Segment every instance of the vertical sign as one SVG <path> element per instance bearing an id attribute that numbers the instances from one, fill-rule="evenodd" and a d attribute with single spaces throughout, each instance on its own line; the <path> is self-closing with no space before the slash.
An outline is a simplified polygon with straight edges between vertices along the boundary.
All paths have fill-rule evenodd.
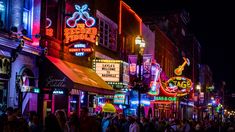
<path id="1" fill-rule="evenodd" d="M 135 78 L 136 80 L 137 74 L 137 55 L 128 55 L 129 70 L 129 76 L 130 74 L 129 78 L 130 77 L 129 81 L 130 79 L 130 85 L 134 86 L 133 85 Z"/>
<path id="2" fill-rule="evenodd" d="M 143 83 L 149 85 L 151 80 L 151 70 L 152 56 L 151 54 L 144 54 L 143 57 Z"/>
<path id="3" fill-rule="evenodd" d="M 128 84 L 129 82 L 129 67 L 128 63 L 124 62 L 122 63 L 123 65 L 123 80 L 122 80 L 124 84 Z"/>

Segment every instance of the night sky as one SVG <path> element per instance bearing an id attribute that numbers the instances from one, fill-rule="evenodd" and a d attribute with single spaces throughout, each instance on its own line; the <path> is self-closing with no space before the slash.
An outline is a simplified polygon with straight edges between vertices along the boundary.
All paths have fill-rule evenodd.
<path id="1" fill-rule="evenodd" d="M 235 85 L 233 79 L 235 65 L 233 61 L 235 60 L 233 57 L 235 52 L 233 47 L 235 43 L 234 38 L 235 38 L 234 27 L 235 23 L 233 19 L 235 10 L 233 6 L 232 2 L 228 3 L 223 3 L 215 1 L 204 2 L 208 0 L 146 0 L 123 0 L 126 2 L 141 16 L 143 16 L 146 14 L 156 12 L 161 12 L 178 9 L 184 8 L 190 12 L 191 20 L 190 28 L 196 36 L 200 43 L 202 47 L 202 63 L 209 65 L 213 73 L 213 77 L 215 85 L 222 81 L 226 81 L 226 89 L 235 92 Z"/>

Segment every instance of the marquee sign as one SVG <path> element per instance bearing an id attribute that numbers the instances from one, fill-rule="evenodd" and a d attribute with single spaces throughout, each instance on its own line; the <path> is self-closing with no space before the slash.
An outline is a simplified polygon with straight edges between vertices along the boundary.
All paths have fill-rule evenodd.
<path id="1" fill-rule="evenodd" d="M 98 62 L 98 59 L 95 63 L 93 68 L 94 68 L 96 72 L 104 81 L 113 82 L 120 82 L 120 74 L 121 62 L 123 61 L 117 60 L 99 60 Z"/>
<path id="2" fill-rule="evenodd" d="M 178 96 L 183 96 L 187 95 L 190 91 L 192 87 L 192 81 L 189 79 L 185 77 L 174 77 L 170 78 L 166 83 L 166 87 L 165 90 L 170 93 L 175 93 L 176 91 L 177 95 Z"/>
<path id="3" fill-rule="evenodd" d="M 93 49 L 90 45 L 82 43 L 77 43 L 79 44 L 74 44 L 69 47 L 69 52 L 74 55 L 77 56 L 85 56 L 93 52 Z"/>
<path id="4" fill-rule="evenodd" d="M 88 12 L 88 8 L 87 4 L 86 4 L 81 7 L 79 5 L 75 5 L 75 8 L 76 10 L 71 17 L 66 20 L 66 24 L 68 27 L 64 29 L 64 37 L 65 35 L 64 43 L 69 43 L 77 41 L 87 41 L 93 43 L 97 42 L 96 41 L 97 29 L 96 27 L 92 27 L 94 26 L 96 22 L 94 18 L 90 16 Z"/>

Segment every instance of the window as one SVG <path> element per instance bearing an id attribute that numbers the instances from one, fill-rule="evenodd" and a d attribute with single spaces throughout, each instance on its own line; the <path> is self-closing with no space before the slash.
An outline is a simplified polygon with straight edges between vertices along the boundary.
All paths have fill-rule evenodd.
<path id="1" fill-rule="evenodd" d="M 115 23 L 100 12 L 98 10 L 96 15 L 98 19 L 98 23 L 99 37 L 99 45 L 100 45 L 111 50 L 116 51 L 117 49 L 117 24 Z"/>
<path id="2" fill-rule="evenodd" d="M 6 0 L 0 0 L 0 29 L 3 29 L 7 27 L 5 27 L 6 21 Z"/>
<path id="3" fill-rule="evenodd" d="M 22 33 L 27 36 L 28 35 L 30 34 L 31 30 L 31 14 L 30 9 L 32 6 L 31 7 L 32 3 L 31 5 L 31 0 L 24 0 L 23 11 L 23 27 L 25 31 L 26 29 L 26 33 Z"/>

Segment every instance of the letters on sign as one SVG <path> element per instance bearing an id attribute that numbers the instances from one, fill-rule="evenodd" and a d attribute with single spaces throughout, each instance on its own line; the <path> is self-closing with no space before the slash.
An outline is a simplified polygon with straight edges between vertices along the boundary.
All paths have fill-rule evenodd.
<path id="1" fill-rule="evenodd" d="M 183 77 L 173 77 L 171 78 L 167 81 L 165 90 L 168 92 L 173 93 L 177 93 L 177 96 L 182 96 L 186 95 L 190 92 L 192 85 L 192 81 L 190 79 Z"/>

